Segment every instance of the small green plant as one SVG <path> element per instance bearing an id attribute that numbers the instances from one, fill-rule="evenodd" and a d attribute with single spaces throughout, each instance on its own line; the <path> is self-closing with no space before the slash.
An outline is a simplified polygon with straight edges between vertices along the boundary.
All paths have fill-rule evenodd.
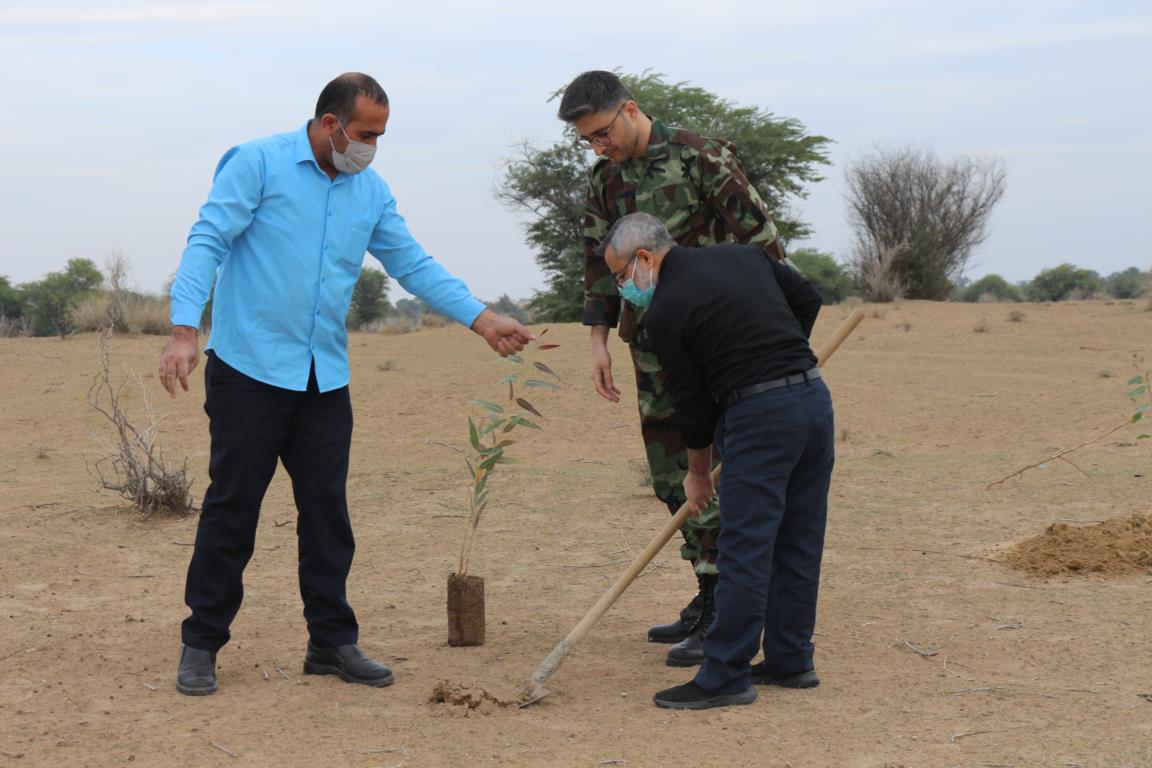
<path id="1" fill-rule="evenodd" d="M 499 384 L 507 390 L 507 405 L 483 400 L 471 401 L 485 411 L 479 419 L 468 418 L 469 450 L 464 451 L 464 460 L 471 475 L 472 485 L 469 497 L 469 512 L 460 552 L 457 576 L 466 577 L 471 552 L 478 526 L 489 501 L 488 481 L 498 465 L 513 462 L 505 454 L 505 450 L 516 442 L 508 436 L 517 428 L 541 430 L 541 426 L 528 418 L 528 414 L 543 419 L 541 412 L 523 395 L 525 389 L 559 389 L 560 376 L 548 365 L 538 361 L 530 363 L 530 367 L 555 380 L 530 377 L 535 375 L 512 374 L 501 379 Z M 525 366 L 529 365 L 521 355 L 513 355 L 505 358 L 514 364 Z M 545 351 L 557 348 L 557 344 L 540 344 L 536 350 Z M 538 334 L 541 339 L 547 332 L 546 328 Z"/>

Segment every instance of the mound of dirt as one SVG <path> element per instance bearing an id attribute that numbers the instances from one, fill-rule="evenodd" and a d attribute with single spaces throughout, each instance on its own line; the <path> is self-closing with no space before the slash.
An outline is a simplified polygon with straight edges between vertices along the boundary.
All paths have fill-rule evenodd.
<path id="1" fill-rule="evenodd" d="M 484 688 L 474 684 L 460 684 L 442 680 L 434 688 L 431 698 L 431 703 L 442 703 L 464 707 L 468 710 L 484 713 L 503 708 L 518 708 L 519 702 L 517 698 L 494 694 Z"/>
<path id="2" fill-rule="evenodd" d="M 1139 515 L 1113 519 L 1095 525 L 1083 526 L 1056 523 L 1049 526 L 1042 534 L 1020 542 L 1003 558 L 1003 562 L 1011 567 L 1040 575 L 1079 574 L 1093 574 L 1106 575 L 1139 573 L 1152 570 L 1152 519 Z"/>

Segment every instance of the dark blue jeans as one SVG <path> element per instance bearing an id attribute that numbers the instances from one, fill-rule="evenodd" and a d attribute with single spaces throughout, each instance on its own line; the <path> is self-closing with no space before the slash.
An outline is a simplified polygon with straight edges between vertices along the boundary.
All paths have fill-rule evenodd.
<path id="1" fill-rule="evenodd" d="M 827 514 L 827 498 L 834 459 L 834 418 L 830 394 L 822 379 L 756 395 L 736 403 L 723 414 L 715 434 L 723 465 L 719 490 L 721 515 L 716 596 L 717 616 L 704 638 L 704 661 L 694 681 L 708 691 L 728 693 L 745 690 L 749 684 L 749 665 L 762 643 L 768 673 L 787 674 L 813 669 L 813 643 L 820 568 Z"/>
<path id="2" fill-rule="evenodd" d="M 243 599 L 243 571 L 253 552 L 260 507 L 279 460 L 290 476 L 297 510 L 299 582 L 310 638 L 323 648 L 357 642 L 358 629 L 355 616 L 346 599 L 346 581 L 355 549 L 346 500 L 346 484 L 353 422 L 348 387 L 320 394 L 313 371 L 306 392 L 283 389 L 251 379 L 210 352 L 205 366 L 206 412 L 210 419 L 211 449 L 209 471 L 211 483 L 205 495 L 186 583 L 185 600 L 192 613 L 182 624 L 182 639 L 187 646 L 214 652 L 230 640 L 230 625 Z"/>

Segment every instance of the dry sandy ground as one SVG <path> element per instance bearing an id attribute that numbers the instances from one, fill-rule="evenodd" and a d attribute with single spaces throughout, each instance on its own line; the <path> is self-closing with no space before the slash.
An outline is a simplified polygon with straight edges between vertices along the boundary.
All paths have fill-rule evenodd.
<path id="1" fill-rule="evenodd" d="M 394 667 L 397 684 L 380 691 L 300 674 L 305 631 L 294 581 L 294 512 L 283 472 L 269 491 L 233 641 L 220 655 L 218 695 L 188 699 L 174 690 L 183 579 L 196 519 L 140 519 L 96 483 L 88 467 L 99 455 L 89 430 L 106 431 L 84 404 L 97 357 L 97 338 L 0 340 L 3 439 L 0 467 L 0 766 L 28 766 L 532 766 L 1147 766 L 1152 764 L 1152 607 L 1148 574 L 1039 578 L 997 562 L 1010 547 L 1061 520 L 1081 524 L 1149 512 L 1152 447 L 1126 429 L 1073 455 L 1081 470 L 1058 461 L 988 491 L 990 481 L 1108 429 L 1133 412 L 1124 395 L 1133 351 L 1148 352 L 1152 315 L 1141 302 L 1018 306 L 911 303 L 876 308 L 825 369 L 837 406 L 839 441 L 816 642 L 822 687 L 807 691 L 764 690 L 752 707 L 674 714 L 651 704 L 653 692 L 689 678 L 662 663 L 665 647 L 644 642 L 647 625 L 671 617 L 691 593 L 691 576 L 671 544 L 570 657 L 551 683 L 553 694 L 532 708 L 474 710 L 429 701 L 442 679 L 510 696 L 651 538 L 667 514 L 638 482 L 632 463 L 642 456 L 632 395 L 617 407 L 599 400 L 588 382 L 588 334 L 579 326 L 556 326 L 549 337 L 563 346 L 546 354 L 568 387 L 537 398 L 548 427 L 511 449 L 523 462 L 500 469 L 473 563 L 488 587 L 488 643 L 458 650 L 446 646 L 445 586 L 461 531 L 467 472 L 448 444 L 464 443 L 469 399 L 499 397 L 497 381 L 510 368 L 461 329 L 430 330 L 404 336 L 355 335 L 351 342 L 356 418 L 350 491 L 359 547 L 349 592 L 361 619 L 363 647 Z M 157 338 L 117 338 L 113 349 L 117 371 L 138 370 L 166 413 L 163 438 L 172 456 L 191 455 L 198 497 L 205 487 L 207 436 L 200 377 L 190 394 L 169 402 L 152 376 L 160 346 Z M 828 336 L 848 310 L 831 306 L 817 325 L 815 340 Z M 614 349 L 624 390 L 632 384 L 618 340 Z"/>

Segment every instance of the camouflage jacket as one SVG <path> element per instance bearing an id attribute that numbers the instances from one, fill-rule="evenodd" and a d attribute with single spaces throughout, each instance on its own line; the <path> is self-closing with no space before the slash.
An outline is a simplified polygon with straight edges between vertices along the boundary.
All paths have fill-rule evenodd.
<path id="1" fill-rule="evenodd" d="M 636 315 L 634 307 L 621 301 L 607 265 L 597 251 L 612 224 L 623 215 L 639 211 L 650 213 L 663 222 L 679 245 L 702 246 L 728 242 L 759 245 L 777 259 L 786 258 L 772 218 L 759 194 L 747 179 L 736 155 L 736 146 L 724 140 L 706 137 L 653 120 L 647 154 L 618 166 L 602 157 L 591 169 L 584 216 L 585 300 L 582 322 L 586 325 L 620 326 L 620 337 L 629 342 L 635 337 Z"/>

